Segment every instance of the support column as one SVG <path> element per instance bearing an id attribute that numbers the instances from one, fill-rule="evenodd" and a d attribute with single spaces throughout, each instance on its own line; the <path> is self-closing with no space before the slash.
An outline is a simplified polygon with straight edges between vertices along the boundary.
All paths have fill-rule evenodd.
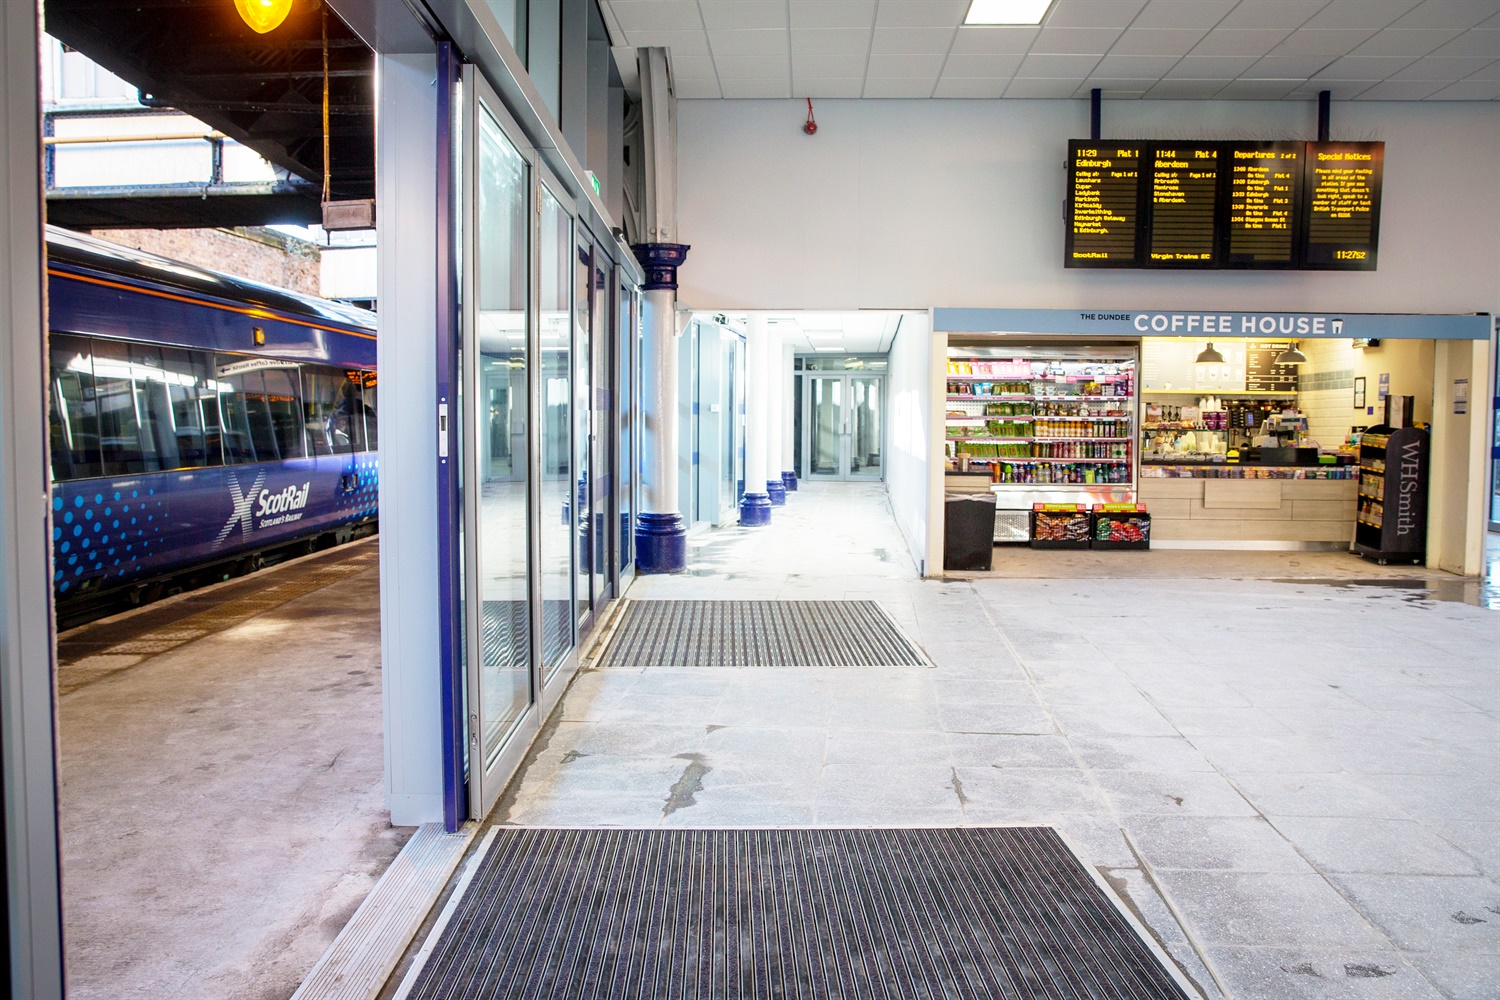
<path id="1" fill-rule="evenodd" d="M 637 573 L 645 574 L 681 573 L 686 568 L 686 527 L 678 504 L 678 423 L 677 419 L 679 366 L 675 311 L 676 273 L 690 247 L 678 243 L 637 244 L 632 248 L 647 275 L 643 288 L 642 396 L 643 501 L 635 532 Z"/>
<path id="2" fill-rule="evenodd" d="M 747 367 L 745 413 L 745 475 L 746 491 L 740 506 L 740 525 L 745 526 L 759 526 L 770 524 L 772 503 L 767 488 L 768 449 L 767 430 L 769 324 L 764 314 L 750 313 L 747 326 Z"/>
<path id="3" fill-rule="evenodd" d="M 783 352 L 783 336 L 779 325 L 768 325 L 766 354 L 767 360 L 766 466 L 767 492 L 773 506 L 784 506 L 786 502 L 786 488 L 781 475 L 781 452 L 783 413 L 783 401 L 781 364 Z"/>
<path id="4" fill-rule="evenodd" d="M 782 348 L 781 369 L 777 380 L 782 392 L 782 427 L 780 447 L 780 459 L 781 479 L 787 492 L 798 491 L 795 457 L 795 411 L 796 407 L 795 384 L 795 347 L 785 343 Z"/>

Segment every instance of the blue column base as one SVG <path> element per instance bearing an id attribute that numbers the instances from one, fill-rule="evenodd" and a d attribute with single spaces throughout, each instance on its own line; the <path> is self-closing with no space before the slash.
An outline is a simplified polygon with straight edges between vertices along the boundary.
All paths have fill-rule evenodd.
<path id="1" fill-rule="evenodd" d="M 792 471 L 783 471 L 781 474 L 783 484 L 787 492 L 794 492 L 798 490 L 798 479 L 796 473 Z"/>
<path id="2" fill-rule="evenodd" d="M 686 529 L 681 513 L 662 514 L 641 513 L 639 517 L 635 533 L 636 557 L 636 571 L 641 574 L 670 574 L 683 572 L 686 567 Z"/>
<path id="3" fill-rule="evenodd" d="M 746 492 L 741 502 L 739 524 L 743 526 L 763 526 L 771 523 L 772 504 L 768 495 L 764 493 L 750 493 Z"/>
<path id="4" fill-rule="evenodd" d="M 783 483 L 779 480 L 767 481 L 767 491 L 770 501 L 773 506 L 784 506 L 786 503 L 786 496 L 787 492 Z"/>

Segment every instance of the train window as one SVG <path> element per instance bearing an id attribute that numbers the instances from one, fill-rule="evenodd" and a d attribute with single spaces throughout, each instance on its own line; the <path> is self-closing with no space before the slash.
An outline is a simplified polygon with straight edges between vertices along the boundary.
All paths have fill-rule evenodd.
<path id="1" fill-rule="evenodd" d="M 264 380 L 266 405 L 281 460 L 304 457 L 301 409 L 299 399 L 299 382 L 297 366 L 282 366 L 278 363 L 278 367 L 268 368 L 261 373 Z"/>
<path id="2" fill-rule="evenodd" d="M 343 372 L 320 366 L 306 365 L 302 371 L 306 446 L 308 455 L 328 455 L 349 450 L 347 438 L 341 445 L 334 440 L 334 411 L 337 404 L 338 389 L 343 379 Z"/>
<path id="3" fill-rule="evenodd" d="M 104 476 L 126 475 L 160 468 L 153 441 L 143 435 L 128 345 L 99 339 L 92 342 L 95 394 L 99 412 L 100 442 Z"/>
<path id="4" fill-rule="evenodd" d="M 338 451 L 362 452 L 368 450 L 365 428 L 366 407 L 362 399 L 361 386 L 361 372 L 351 371 L 346 373 L 340 385 L 331 423 L 333 437 Z"/>
<path id="5" fill-rule="evenodd" d="M 373 371 L 364 371 L 363 376 L 363 387 L 362 391 L 365 414 L 365 424 L 368 450 L 373 451 L 378 450 L 377 392 L 377 374 Z"/>
<path id="6" fill-rule="evenodd" d="M 252 435 L 248 410 L 243 387 L 234 373 L 244 367 L 248 360 L 228 355 L 216 355 L 216 373 L 221 419 L 222 446 L 225 464 L 239 464 L 252 463 L 257 460 L 256 441 Z M 273 453 L 261 457 L 267 460 L 275 458 Z"/>
<path id="7" fill-rule="evenodd" d="M 60 481 L 99 476 L 102 472 L 99 451 L 99 430 L 90 345 L 88 339 L 55 333 L 49 337 L 51 376 L 49 417 L 53 480 Z"/>
<path id="8" fill-rule="evenodd" d="M 180 372 L 180 358 L 166 356 L 169 350 L 146 344 L 126 344 L 129 358 L 129 374 L 136 399 L 135 406 L 140 428 L 142 460 L 145 471 L 170 470 L 186 465 L 181 457 L 171 390 L 174 383 L 193 378 L 192 374 Z"/>
<path id="9" fill-rule="evenodd" d="M 163 468 L 196 468 L 223 464 L 217 432 L 216 395 L 209 386 L 206 358 L 203 353 L 173 348 L 155 348 L 139 347 L 140 351 L 153 353 L 162 373 L 168 406 L 153 418 L 162 456 L 175 455 L 171 463 L 163 463 Z M 207 411 L 214 410 L 214 436 L 209 438 Z M 138 360 L 150 364 L 152 359 L 138 356 Z"/>

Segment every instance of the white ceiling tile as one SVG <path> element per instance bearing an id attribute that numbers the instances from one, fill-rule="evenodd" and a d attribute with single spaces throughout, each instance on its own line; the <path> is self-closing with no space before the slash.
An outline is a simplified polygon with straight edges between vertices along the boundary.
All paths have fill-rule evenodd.
<path id="1" fill-rule="evenodd" d="M 871 28 L 834 28 L 830 29 L 809 29 L 793 30 L 791 34 L 791 50 L 793 55 L 836 54 L 867 54 L 870 50 Z"/>
<path id="2" fill-rule="evenodd" d="M 862 78 L 866 72 L 867 54 L 804 54 L 794 53 L 792 57 L 792 70 L 794 78 L 802 76 L 829 79 L 834 78 L 857 77 Z"/>
<path id="3" fill-rule="evenodd" d="M 952 48 L 954 53 L 1026 53 L 1039 32 L 1040 28 L 1029 26 L 963 26 L 958 29 Z"/>
<path id="4" fill-rule="evenodd" d="M 1255 57 L 1243 57 L 1221 56 L 1206 57 L 1190 54 L 1177 62 L 1166 74 L 1166 79 L 1214 80 L 1229 80 L 1235 78 L 1247 70 L 1257 61 Z"/>
<path id="5" fill-rule="evenodd" d="M 674 49 L 679 48 L 692 52 L 708 54 L 708 42 L 706 33 L 702 30 L 677 30 L 651 29 L 649 30 L 627 30 L 627 41 L 630 46 L 635 47 L 660 46 Z"/>
<path id="6" fill-rule="evenodd" d="M 1075 82 L 1087 76 L 1098 62 L 1096 57 L 1089 55 L 1068 55 L 1034 54 L 1026 57 L 1017 75 L 1033 79 L 1070 79 Z"/>
<path id="7" fill-rule="evenodd" d="M 1403 81 L 1437 81 L 1454 82 L 1466 78 L 1490 65 L 1491 60 L 1481 57 L 1459 58 L 1446 58 L 1431 56 L 1416 61 L 1396 73 L 1391 74 L 1391 78 Z"/>
<path id="8" fill-rule="evenodd" d="M 954 28 L 961 24 L 970 6 L 970 0 L 881 0 L 878 6 L 875 23 L 877 27 L 945 27 Z"/>
<path id="9" fill-rule="evenodd" d="M 1266 54 L 1290 33 L 1282 29 L 1220 29 L 1211 30 L 1193 49 L 1190 54 L 1197 56 L 1248 56 L 1259 57 Z"/>
<path id="10" fill-rule="evenodd" d="M 1164 79 L 1156 84 L 1146 95 L 1148 99 L 1187 100 L 1210 100 L 1226 85 L 1224 80 Z"/>
<path id="11" fill-rule="evenodd" d="M 1138 97 L 1151 89 L 1161 79 L 1157 77 L 1127 78 L 1110 78 L 1094 75 L 1085 81 L 1080 89 L 1085 93 L 1096 87 L 1102 90 L 1102 97 Z"/>
<path id="12" fill-rule="evenodd" d="M 1055 0 L 1045 21 L 1046 27 L 1091 28 L 1126 28 L 1145 5 L 1146 0 Z"/>
<path id="13" fill-rule="evenodd" d="M 937 83 L 933 97 L 938 98 L 998 98 L 1003 95 L 1010 81 L 1011 77 L 986 78 L 951 77 L 945 74 Z"/>
<path id="14" fill-rule="evenodd" d="M 741 79 L 754 78 L 787 77 L 790 72 L 790 63 L 788 54 L 740 55 L 715 55 L 714 59 L 720 79 L 732 77 Z"/>
<path id="15" fill-rule="evenodd" d="M 716 58 L 721 55 L 784 55 L 788 53 L 789 35 L 787 31 L 775 29 L 744 29 L 739 30 L 710 31 L 708 35 L 712 51 Z"/>
<path id="16" fill-rule="evenodd" d="M 939 53 L 871 53 L 867 71 L 867 78 L 905 78 L 930 77 L 935 80 L 942 68 L 947 55 Z"/>
<path id="17" fill-rule="evenodd" d="M 1500 10 L 1494 15 L 1475 27 L 1490 29 L 1500 29 Z"/>
<path id="18" fill-rule="evenodd" d="M 1117 28 L 1056 28 L 1048 26 L 1043 28 L 1034 41 L 1030 51 L 1037 53 L 1070 54 L 1091 54 L 1100 55 L 1108 51 L 1120 34 Z"/>
<path id="19" fill-rule="evenodd" d="M 1258 79 L 1307 78 L 1312 76 L 1333 60 L 1329 57 L 1316 55 L 1280 56 L 1272 55 L 1257 61 L 1244 75 L 1248 78 Z"/>
<path id="20" fill-rule="evenodd" d="M 1372 37 L 1374 32 L 1367 29 L 1303 29 L 1292 34 L 1271 51 L 1270 55 L 1323 55 L 1334 57 L 1346 55 Z"/>
<path id="21" fill-rule="evenodd" d="M 788 11 L 787 0 L 699 0 L 703 22 L 709 30 L 744 29 L 786 29 L 788 25 Z"/>
<path id="22" fill-rule="evenodd" d="M 1170 29 L 1160 30 L 1130 29 L 1123 33 L 1110 50 L 1110 54 L 1133 55 L 1185 55 L 1205 36 L 1206 29 Z"/>
<path id="23" fill-rule="evenodd" d="M 1347 28 L 1377 30 L 1388 26 L 1416 6 L 1422 0 L 1330 0 L 1329 4 L 1308 20 L 1302 27 L 1310 29 L 1343 29 Z"/>
<path id="24" fill-rule="evenodd" d="M 1090 75 L 1096 78 L 1121 80 L 1150 78 L 1154 82 L 1162 77 L 1180 60 L 1176 56 L 1131 56 L 1109 55 L 1101 59 Z"/>
<path id="25" fill-rule="evenodd" d="M 1500 60 L 1498 60 L 1467 78 L 1471 80 L 1496 81 L 1500 81 Z"/>
<path id="26" fill-rule="evenodd" d="M 639 30 L 679 30 L 702 27 L 702 22 L 696 0 L 612 0 L 609 5 L 621 28 L 627 33 Z"/>
<path id="27" fill-rule="evenodd" d="M 956 29 L 952 28 L 888 28 L 876 27 L 874 31 L 871 47 L 871 52 L 898 53 L 946 53 L 950 50 Z"/>
<path id="28" fill-rule="evenodd" d="M 1078 87 L 1077 77 L 1063 79 L 1029 78 L 1017 77 L 1011 81 L 1005 92 L 1005 98 L 1036 99 L 1062 99 L 1075 97 Z"/>
<path id="29" fill-rule="evenodd" d="M 980 54 L 976 53 L 952 53 L 948 57 L 943 69 L 943 77 L 982 78 L 994 78 L 998 77 L 1008 79 L 1016 72 L 1025 57 L 1019 53 Z"/>
<path id="30" fill-rule="evenodd" d="M 1399 58 L 1374 58 L 1346 57 L 1334 61 L 1311 78 L 1313 81 L 1336 80 L 1350 81 L 1365 80 L 1374 81 L 1383 80 L 1410 64 L 1412 60 Z"/>
<path id="31" fill-rule="evenodd" d="M 1432 95 L 1429 100 L 1500 100 L 1500 81 L 1465 80 L 1452 85 Z"/>
<path id="32" fill-rule="evenodd" d="M 808 28 L 873 27 L 877 0 L 790 0 L 790 22 L 793 30 Z"/>
<path id="33" fill-rule="evenodd" d="M 750 99 L 789 98 L 791 94 L 790 80 L 786 78 L 774 79 L 757 77 L 739 79 L 721 78 L 720 84 L 724 99 Z"/>
<path id="34" fill-rule="evenodd" d="M 1433 55 L 1448 57 L 1460 57 L 1481 56 L 1500 57 L 1500 28 L 1478 28 L 1465 32 L 1450 42 L 1433 51 Z"/>
<path id="35" fill-rule="evenodd" d="M 936 83 L 935 78 L 867 78 L 862 95 L 866 98 L 902 99 L 930 98 Z"/>
<path id="36" fill-rule="evenodd" d="M 1218 99 L 1229 100 L 1278 100 L 1284 97 L 1302 81 L 1295 80 L 1236 80 L 1229 83 L 1216 95 Z"/>
<path id="37" fill-rule="evenodd" d="M 831 99 L 858 98 L 862 95 L 864 84 L 863 77 L 837 78 L 802 77 L 794 74 L 792 84 L 792 97 L 797 98 Z"/>
<path id="38" fill-rule="evenodd" d="M 1398 57 L 1416 58 L 1426 55 L 1452 39 L 1460 33 L 1458 29 L 1407 29 L 1391 28 L 1380 31 L 1348 54 L 1352 56 L 1369 57 Z"/>
<path id="39" fill-rule="evenodd" d="M 673 77 L 700 78 L 713 77 L 717 75 L 717 68 L 713 60 L 708 54 L 686 53 L 674 48 L 667 51 Z"/>
<path id="40" fill-rule="evenodd" d="M 1467 29 L 1482 23 L 1497 13 L 1497 5 L 1494 0 L 1426 0 L 1394 23 L 1393 27 L 1404 28 L 1450 28 Z"/>
<path id="41" fill-rule="evenodd" d="M 1433 95 L 1451 85 L 1451 83 L 1424 81 L 1392 81 L 1388 80 L 1375 84 L 1357 96 L 1356 100 L 1390 100 L 1409 101 L 1422 100 Z"/>
<path id="42" fill-rule="evenodd" d="M 1377 81 L 1334 81 L 1306 82 L 1298 85 L 1286 96 L 1285 100 L 1303 100 L 1315 103 L 1324 89 L 1330 92 L 1332 101 L 1352 100 L 1375 83 Z"/>
<path id="43" fill-rule="evenodd" d="M 1245 0 L 1232 9 L 1217 26 L 1222 29 L 1278 29 L 1289 31 L 1299 27 L 1326 5 L 1329 0 Z"/>
<path id="44" fill-rule="evenodd" d="M 713 77 L 701 78 L 683 78 L 674 76 L 672 80 L 673 91 L 678 98 L 685 99 L 716 99 L 723 96 L 717 78 Z"/>
<path id="45" fill-rule="evenodd" d="M 1218 24 L 1235 5 L 1238 0 L 1150 0 L 1131 24 L 1132 29 L 1174 29 L 1201 28 L 1206 30 Z"/>

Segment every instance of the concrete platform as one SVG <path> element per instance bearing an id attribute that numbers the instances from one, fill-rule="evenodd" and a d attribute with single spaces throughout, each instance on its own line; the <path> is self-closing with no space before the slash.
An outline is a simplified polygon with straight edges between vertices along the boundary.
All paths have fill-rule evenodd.
<path id="1" fill-rule="evenodd" d="M 1500 614 L 1441 596 L 1426 571 L 1387 571 L 1339 553 L 1121 553 L 1062 572 L 1054 552 L 1029 553 L 1032 576 L 918 581 L 879 486 L 804 484 L 766 529 L 722 528 L 693 535 L 686 576 L 637 578 L 630 599 L 876 599 L 925 648 L 933 668 L 613 668 L 582 671 L 492 821 L 512 825 L 775 826 L 1054 824 L 1076 843 L 1206 997 L 1257 1000 L 1346 997 L 1496 1000 L 1500 959 Z"/>
<path id="2" fill-rule="evenodd" d="M 412 833 L 390 826 L 384 809 L 377 542 L 372 538 L 69 632 L 59 642 L 61 814 L 67 968 L 71 998 L 227 998 L 265 1000 L 290 996 Z"/>

